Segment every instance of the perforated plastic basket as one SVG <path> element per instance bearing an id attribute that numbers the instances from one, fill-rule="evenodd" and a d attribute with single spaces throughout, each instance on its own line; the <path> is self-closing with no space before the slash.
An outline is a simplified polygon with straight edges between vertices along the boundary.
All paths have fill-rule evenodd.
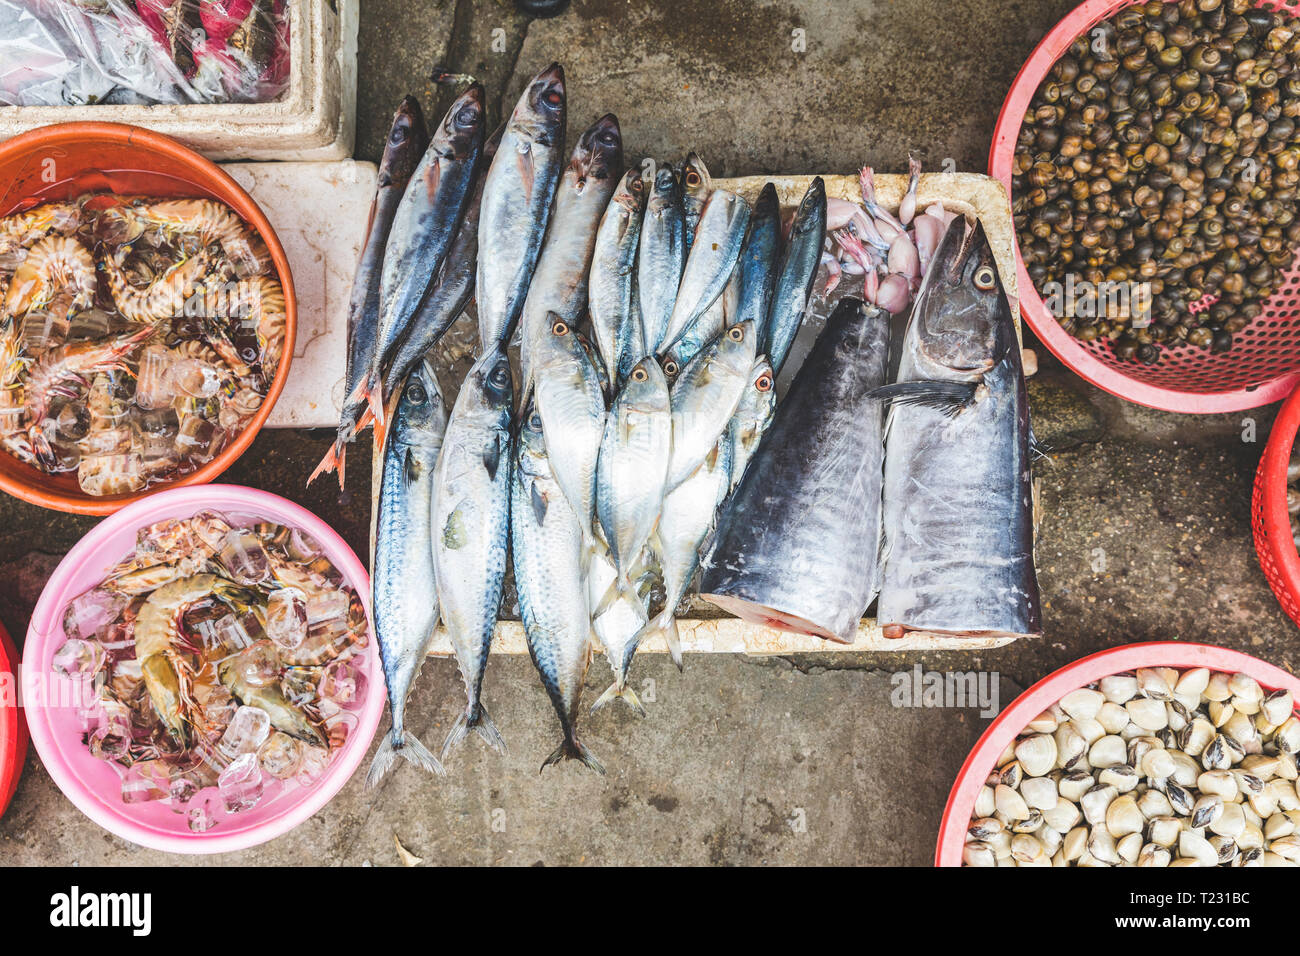
<path id="1" fill-rule="evenodd" d="M 1300 424 L 1300 388 L 1283 406 L 1276 420 L 1257 470 L 1252 497 L 1252 519 L 1255 543 L 1261 566 L 1274 592 L 1286 613 L 1300 626 L 1300 558 L 1291 531 L 1286 501 L 1287 487 L 1286 476 L 1288 464 Z"/>
<path id="2" fill-rule="evenodd" d="M 1152 366 L 1116 358 L 1108 341 L 1082 342 L 1063 330 L 1034 287 L 1016 247 L 1021 313 L 1032 330 L 1053 354 L 1085 380 L 1124 399 L 1163 410 L 1194 413 L 1225 412 L 1257 407 L 1286 397 L 1300 381 L 1300 260 L 1287 271 L 1284 283 L 1266 303 L 1263 311 L 1249 327 L 1234 335 L 1233 349 L 1217 354 L 1188 344 L 1163 348 L 1159 362 Z M 1057 24 L 1038 45 L 1014 81 L 995 126 L 990 156 L 990 174 L 1003 182 L 1010 195 L 1013 163 L 1020 126 L 1033 96 L 1051 68 L 1077 37 L 1123 8 L 1136 5 L 1136 0 L 1086 0 Z M 1300 12 L 1300 2 L 1262 1 L 1256 6 Z"/>

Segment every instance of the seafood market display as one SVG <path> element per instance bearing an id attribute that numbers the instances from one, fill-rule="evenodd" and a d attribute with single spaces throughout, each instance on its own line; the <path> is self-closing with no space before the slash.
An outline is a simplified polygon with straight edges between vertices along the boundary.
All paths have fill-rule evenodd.
<path id="1" fill-rule="evenodd" d="M 229 816 L 274 802 L 281 794 L 314 784 L 347 739 L 366 691 L 364 665 L 369 629 L 365 607 L 313 538 L 301 530 L 258 519 L 207 511 L 190 518 L 167 519 L 139 530 L 136 547 L 107 572 L 100 584 L 70 600 L 62 616 L 65 641 L 54 655 L 53 672 L 80 683 L 84 742 L 90 753 L 120 769 L 122 802 L 166 801 L 198 833 L 220 826 Z"/>
<path id="2" fill-rule="evenodd" d="M 1290 690 L 1268 690 L 1247 674 L 1159 667 L 1113 675 L 1069 693 L 1029 723 L 1004 752 L 977 797 L 962 858 L 966 866 L 1250 866 L 1293 865 L 1300 861 L 1300 794 L 1297 789 L 1300 724 Z"/>
<path id="3" fill-rule="evenodd" d="M 618 700 L 645 714 L 629 679 L 636 652 L 649 639 L 662 639 L 682 666 L 676 615 L 701 570 L 702 596 L 749 621 L 849 642 L 884 581 L 893 629 L 1018 636 L 1040 632 L 1032 556 L 1027 409 L 1014 320 L 980 224 L 937 204 L 918 209 L 919 163 L 911 162 L 909 186 L 896 215 L 879 204 L 871 169 L 860 176 L 861 202 L 829 201 L 820 177 L 788 211 L 770 182 L 754 202 L 714 184 L 702 158 L 693 152 L 679 163 L 625 160 L 619 121 L 601 115 L 564 150 L 567 109 L 564 70 L 553 64 L 528 82 L 504 126 L 486 140 L 481 87 L 469 81 L 424 152 L 419 108 L 408 98 L 395 118 L 352 301 L 348 365 L 349 406 L 320 471 L 343 470 L 346 445 L 372 421 L 382 453 L 374 547 L 374 610 L 394 721 L 368 775 L 376 785 L 401 757 L 436 773 L 471 731 L 498 751 L 506 745 L 484 698 L 484 677 L 503 599 L 516 604 L 528 646 L 560 724 L 560 740 L 546 765 L 572 758 L 603 774 L 601 762 L 581 741 L 582 689 L 596 646 L 605 653 L 612 681 L 591 710 Z M 406 728 L 407 701 L 437 624 L 445 629 L 465 685 L 465 702 L 436 757 Z M 888 378 L 890 318 L 915 298 L 909 360 L 893 385 Z M 942 480 L 943 509 L 917 496 L 912 483 Z M 469 80 L 437 71 L 444 83 Z"/>
<path id="4" fill-rule="evenodd" d="M 214 458 L 247 424 L 264 402 L 283 356 L 287 321 L 285 298 L 267 248 L 255 232 L 226 205 L 207 199 L 153 199 L 91 194 L 73 201 L 45 203 L 0 220 L 0 449 L 50 475 L 74 475 L 82 491 L 93 496 L 126 494 L 191 473 Z"/>
<path id="5" fill-rule="evenodd" d="M 1169 349 L 1231 351 L 1235 336 L 1258 318 L 1291 265 L 1300 230 L 1296 200 L 1300 174 L 1300 18 L 1248 0 L 1153 0 L 1124 9 L 1088 29 L 1054 65 L 1030 104 L 1019 132 L 1012 172 L 1013 209 L 1021 254 L 1029 275 L 1065 330 L 1083 341 L 1109 341 L 1116 357 L 1154 366 Z M 1138 289 L 1140 294 L 1110 295 L 1106 289 Z"/>
<path id="6" fill-rule="evenodd" d="M 98 104 L 173 104 L 272 101 L 288 87 L 290 12 L 287 0 L 0 0 L 0 61 L 6 65 L 0 84 L 0 103 L 16 106 L 52 106 Z"/>

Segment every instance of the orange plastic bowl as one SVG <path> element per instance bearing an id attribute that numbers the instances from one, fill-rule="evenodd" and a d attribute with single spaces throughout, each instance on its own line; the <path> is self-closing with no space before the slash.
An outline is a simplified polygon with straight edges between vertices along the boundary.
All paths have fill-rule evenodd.
<path id="1" fill-rule="evenodd" d="M 82 492 L 73 475 L 50 476 L 0 451 L 0 489 L 34 505 L 66 512 L 91 515 L 106 515 L 163 488 L 209 483 L 218 477 L 246 450 L 267 419 L 287 380 L 296 336 L 296 300 L 288 260 L 272 226 L 251 197 L 223 169 L 165 135 L 128 125 L 102 122 L 75 122 L 39 128 L 0 143 L 0 183 L 8 184 L 0 201 L 0 217 L 46 201 L 67 200 L 88 192 L 112 191 L 120 194 L 207 198 L 223 202 L 241 216 L 260 236 L 269 251 L 285 296 L 286 328 L 283 355 L 265 400 L 245 428 L 211 461 L 189 474 L 128 495 L 92 496 Z"/>

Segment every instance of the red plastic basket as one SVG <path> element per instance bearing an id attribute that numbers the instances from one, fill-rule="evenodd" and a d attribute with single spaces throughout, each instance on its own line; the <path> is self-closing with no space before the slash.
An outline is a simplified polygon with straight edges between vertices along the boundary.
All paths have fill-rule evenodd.
<path id="1" fill-rule="evenodd" d="M 1261 566 L 1274 592 L 1286 613 L 1300 626 L 1300 557 L 1292 535 L 1286 501 L 1287 487 L 1286 472 L 1300 424 L 1300 389 L 1297 389 L 1283 406 L 1274 424 L 1256 473 L 1252 497 L 1252 521 L 1256 548 Z"/>
<path id="2" fill-rule="evenodd" d="M 1082 342 L 1065 331 L 1046 306 L 1029 277 L 1017 246 L 1018 291 L 1022 315 L 1035 334 L 1054 355 L 1088 382 L 1129 401 L 1164 410 L 1193 413 L 1228 412 L 1261 406 L 1285 398 L 1300 382 L 1300 260 L 1290 268 L 1282 284 L 1250 326 L 1235 334 L 1231 351 L 1217 354 L 1191 345 L 1166 347 L 1157 365 L 1149 366 L 1116 358 L 1108 341 Z M 1010 195 L 1012 166 L 1020 127 L 1033 96 L 1055 62 L 1077 38 L 1098 22 L 1141 0 L 1087 0 L 1060 21 L 1038 45 L 1013 82 L 995 127 L 989 162 L 990 174 L 1004 183 Z M 1256 6 L 1300 13 L 1300 1 L 1261 0 Z"/>
<path id="3" fill-rule="evenodd" d="M 4 813 L 16 789 L 24 765 L 28 744 L 28 733 L 22 711 L 17 705 L 19 662 L 18 652 L 5 629 L 0 624 L 0 817 Z"/>

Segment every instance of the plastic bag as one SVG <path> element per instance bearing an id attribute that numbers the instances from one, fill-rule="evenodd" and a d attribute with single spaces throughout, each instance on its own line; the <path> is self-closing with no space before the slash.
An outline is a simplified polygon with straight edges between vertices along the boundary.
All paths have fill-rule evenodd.
<path id="1" fill-rule="evenodd" d="M 177 103 L 266 102 L 279 97 L 287 86 L 289 19 L 284 0 L 0 0 L 0 102 L 9 105 L 81 105 L 95 103 Z"/>

